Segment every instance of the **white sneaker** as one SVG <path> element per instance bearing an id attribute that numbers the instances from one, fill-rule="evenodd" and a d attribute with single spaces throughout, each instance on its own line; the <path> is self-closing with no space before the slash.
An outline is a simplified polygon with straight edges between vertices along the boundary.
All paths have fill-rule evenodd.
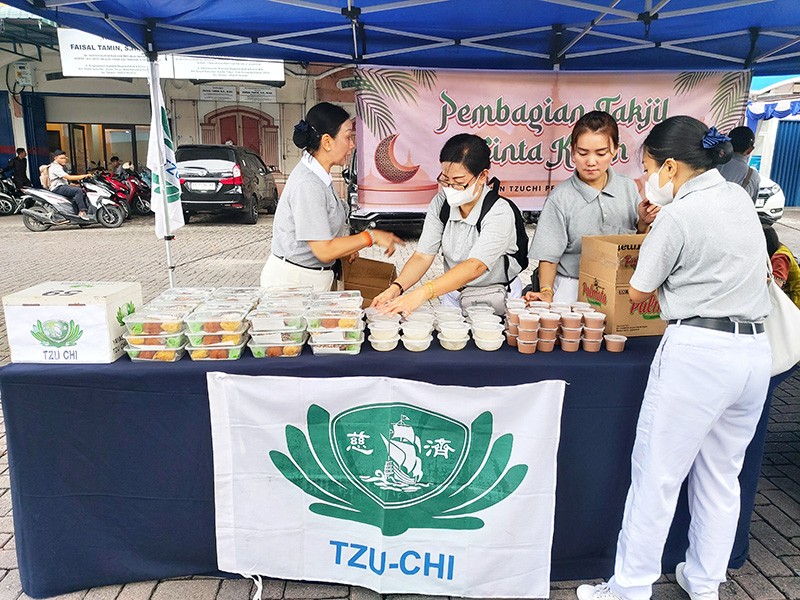
<path id="1" fill-rule="evenodd" d="M 585 584 L 578 587 L 576 591 L 577 598 L 580 600 L 624 600 L 612 591 L 608 583 L 603 583 L 598 585 L 591 585 Z"/>
<path id="2" fill-rule="evenodd" d="M 685 562 L 682 562 L 676 565 L 675 572 L 676 580 L 679 585 L 688 595 L 693 600 L 719 600 L 719 596 L 718 591 L 712 591 L 701 593 L 695 593 L 690 591 L 684 575 Z"/>

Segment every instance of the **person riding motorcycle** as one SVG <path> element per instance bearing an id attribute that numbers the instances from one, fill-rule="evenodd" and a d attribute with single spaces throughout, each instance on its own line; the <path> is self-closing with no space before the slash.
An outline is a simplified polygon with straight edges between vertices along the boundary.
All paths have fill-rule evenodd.
<path id="1" fill-rule="evenodd" d="M 80 181 L 92 176 L 90 174 L 76 175 L 71 175 L 66 172 L 64 167 L 67 163 L 68 158 L 66 154 L 63 150 L 56 150 L 53 162 L 48 166 L 49 190 L 55 193 L 69 198 L 75 203 L 78 210 L 78 217 L 85 220 L 93 220 L 87 213 L 88 207 L 88 201 L 85 193 L 82 188 L 76 186 L 70 185 L 70 181 Z"/>

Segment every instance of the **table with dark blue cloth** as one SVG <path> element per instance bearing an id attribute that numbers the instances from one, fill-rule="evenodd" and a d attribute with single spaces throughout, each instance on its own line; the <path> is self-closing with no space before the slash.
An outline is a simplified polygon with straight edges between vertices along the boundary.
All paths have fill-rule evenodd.
<path id="1" fill-rule="evenodd" d="M 0 370 L 0 384 L 8 447 L 16 547 L 23 590 L 32 597 L 44 597 L 97 586 L 216 572 L 212 443 L 206 380 L 209 370 L 248 375 L 277 375 L 302 377 L 385 376 L 418 380 L 436 384 L 484 387 L 557 379 L 567 380 L 558 463 L 552 578 L 556 580 L 607 577 L 612 571 L 617 537 L 630 478 L 630 454 L 650 364 L 660 337 L 630 339 L 623 353 L 552 352 L 523 355 L 505 345 L 497 352 L 482 352 L 471 345 L 459 352 L 447 352 L 434 343 L 428 351 L 414 354 L 401 348 L 382 354 L 365 346 L 359 356 L 313 356 L 307 347 L 298 358 L 192 362 L 188 357 L 176 363 L 133 363 L 126 357 L 107 365 L 55 365 L 11 364 Z M 749 526 L 759 474 L 768 411 L 767 405 L 741 472 L 742 512 L 730 566 L 740 566 L 747 556 Z M 684 489 L 664 554 L 664 570 L 671 573 L 687 547 L 688 513 Z M 487 391 L 487 408 L 493 401 Z"/>

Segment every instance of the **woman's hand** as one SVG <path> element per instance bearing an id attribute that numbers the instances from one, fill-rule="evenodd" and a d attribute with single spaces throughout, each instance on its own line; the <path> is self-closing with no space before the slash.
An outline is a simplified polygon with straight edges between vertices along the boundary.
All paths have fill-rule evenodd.
<path id="1" fill-rule="evenodd" d="M 400 246 L 404 245 L 404 241 L 402 239 L 390 232 L 376 229 L 369 231 L 374 241 L 374 244 L 379 246 L 385 249 L 385 254 L 388 256 L 392 256 L 395 251 L 395 246 Z"/>
<path id="2" fill-rule="evenodd" d="M 639 222 L 637 229 L 641 229 L 652 224 L 661 208 L 659 205 L 654 204 L 646 199 L 638 203 L 637 210 Z"/>
<path id="3" fill-rule="evenodd" d="M 359 253 L 357 252 L 353 252 L 355 253 L 351 253 L 348 258 L 348 262 L 351 264 L 359 257 Z"/>
<path id="4" fill-rule="evenodd" d="M 404 294 L 377 308 L 380 313 L 387 314 L 395 313 L 405 317 L 421 306 L 426 301 L 429 299 L 429 291 L 423 287 Z"/>
<path id="5" fill-rule="evenodd" d="M 533 301 L 542 301 L 552 303 L 553 301 L 554 292 L 551 290 L 541 292 L 529 292 L 525 294 L 524 298 L 528 304 Z"/>
<path id="6" fill-rule="evenodd" d="M 377 307 L 379 308 L 397 297 L 401 294 L 400 289 L 395 285 L 391 285 L 372 300 L 371 307 Z"/>

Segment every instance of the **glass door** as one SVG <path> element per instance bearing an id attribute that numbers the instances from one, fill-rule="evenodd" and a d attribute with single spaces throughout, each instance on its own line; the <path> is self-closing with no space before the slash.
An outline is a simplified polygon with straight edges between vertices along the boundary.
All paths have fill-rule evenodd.
<path id="1" fill-rule="evenodd" d="M 70 125 L 70 159 L 73 174 L 82 174 L 88 171 L 86 142 L 85 129 L 83 125 L 73 125 Z"/>

